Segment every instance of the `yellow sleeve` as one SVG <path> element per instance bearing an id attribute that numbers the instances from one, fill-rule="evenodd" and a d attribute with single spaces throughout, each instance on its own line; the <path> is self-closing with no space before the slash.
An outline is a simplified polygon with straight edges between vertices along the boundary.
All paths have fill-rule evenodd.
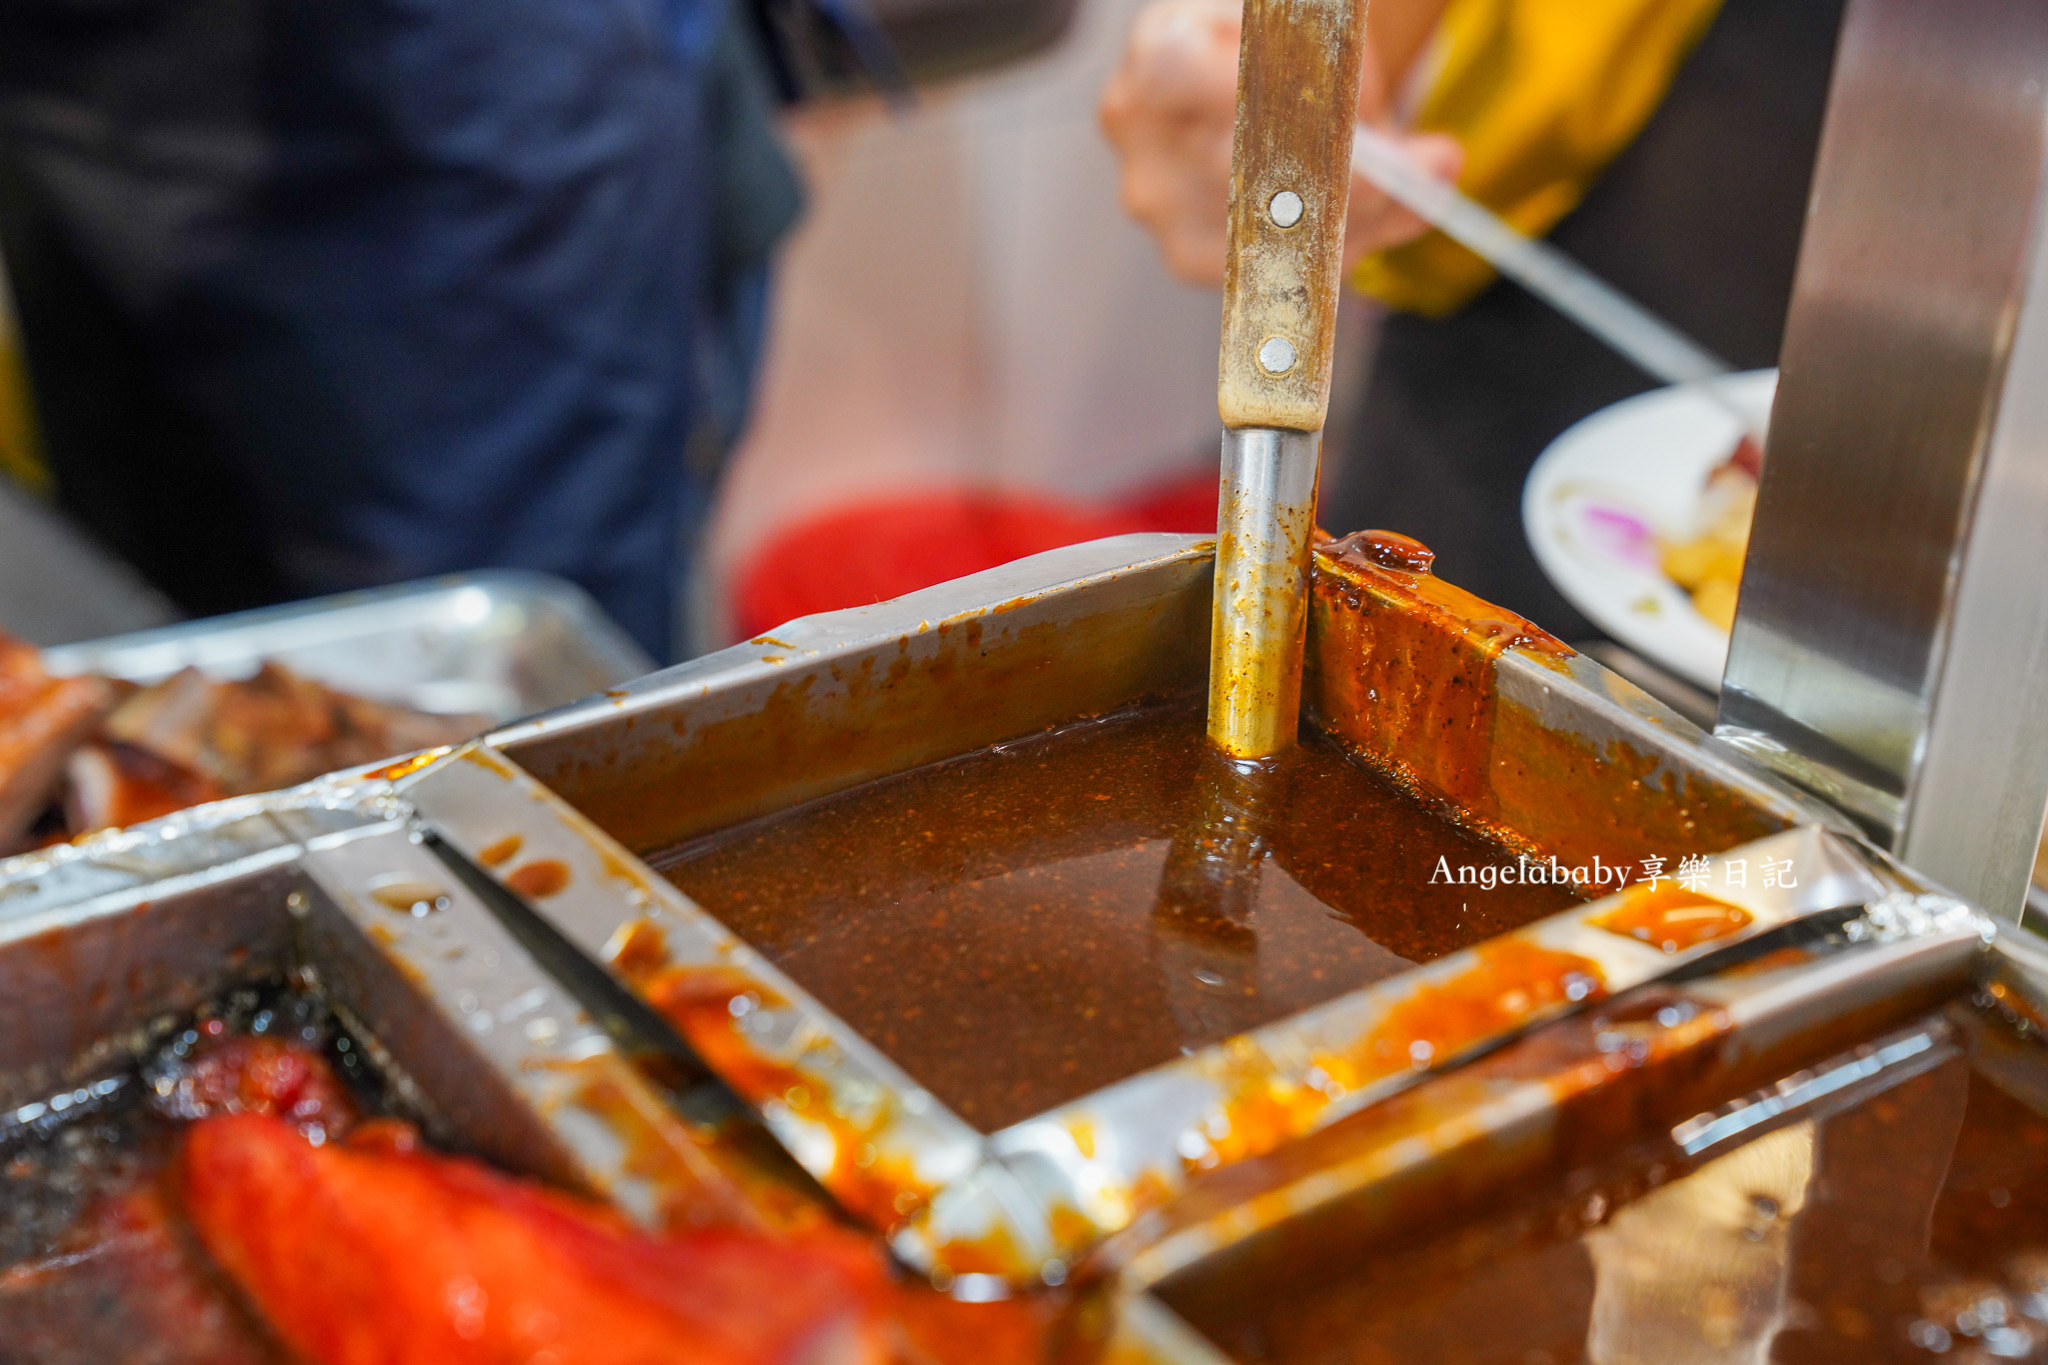
<path id="1" fill-rule="evenodd" d="M 0 266 L 0 475 L 37 494 L 48 493 L 49 477 L 40 457 L 27 374 L 6 288 L 4 266 Z"/>
<path id="2" fill-rule="evenodd" d="M 1679 67 L 1718 11 L 1720 0 L 1451 0 L 1424 61 L 1426 89 L 1413 123 L 1416 130 L 1451 134 L 1466 150 L 1460 188 L 1525 232 L 1542 236 L 1574 207 L 1607 164 L 1638 134 L 1665 95 Z M 1492 282 L 1493 273 L 1483 260 L 1434 231 L 1410 244 L 1365 259 L 1352 277 L 1353 286 L 1397 309 L 1438 317 L 1455 311 Z"/>

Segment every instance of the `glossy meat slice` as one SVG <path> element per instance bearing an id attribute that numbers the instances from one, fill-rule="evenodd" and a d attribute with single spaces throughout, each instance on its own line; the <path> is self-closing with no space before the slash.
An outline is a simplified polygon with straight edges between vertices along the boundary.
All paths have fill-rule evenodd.
<path id="1" fill-rule="evenodd" d="M 212 781 L 229 794 L 260 792 L 293 785 L 333 771 L 440 744 L 460 742 L 485 727 L 485 717 L 466 715 L 433 715 L 343 694 L 276 663 L 267 661 L 256 674 L 245 680 L 215 681 L 189 668 L 135 694 L 108 718 L 106 730 L 113 738 L 153 752 Z"/>
<path id="2" fill-rule="evenodd" d="M 93 677 L 53 678 L 43 670 L 38 651 L 33 647 L 0 631 L 0 856 L 9 852 L 50 801 L 69 755 L 91 736 L 113 702 L 113 689 L 105 680 Z"/>
<path id="3" fill-rule="evenodd" d="M 88 743 L 74 752 L 67 763 L 64 808 L 67 829 L 74 835 L 135 824 L 221 798 L 225 793 L 211 780 L 150 751 L 117 741 Z"/>
<path id="4" fill-rule="evenodd" d="M 245 1114 L 202 1120 L 190 1130 L 183 1158 L 182 1188 L 189 1216 L 203 1243 L 288 1346 L 314 1365 L 460 1365 L 553 1360 L 558 1365 L 869 1365 L 882 1359 L 879 1308 L 887 1291 L 883 1263 L 871 1248 L 833 1231 L 793 1243 L 735 1230 L 710 1229 L 657 1238 L 640 1232 L 602 1208 L 461 1160 L 383 1146 L 312 1146 L 277 1118 Z"/>

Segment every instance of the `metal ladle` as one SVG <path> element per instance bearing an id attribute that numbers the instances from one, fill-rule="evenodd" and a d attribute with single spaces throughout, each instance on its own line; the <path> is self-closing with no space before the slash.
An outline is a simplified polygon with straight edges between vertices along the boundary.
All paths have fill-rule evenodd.
<path id="1" fill-rule="evenodd" d="M 1228 757 L 1251 760 L 1273 755 L 1295 742 L 1321 434 L 1327 410 L 1343 236 L 1349 194 L 1352 130 L 1361 82 L 1364 0 L 1246 0 L 1242 34 L 1217 399 L 1224 428 L 1208 703 L 1208 737 Z"/>

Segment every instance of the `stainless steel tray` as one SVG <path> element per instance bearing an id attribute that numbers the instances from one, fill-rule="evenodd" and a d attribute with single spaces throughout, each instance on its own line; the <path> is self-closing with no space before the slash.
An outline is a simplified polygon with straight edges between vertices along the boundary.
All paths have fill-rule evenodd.
<path id="1" fill-rule="evenodd" d="M 1183 1274 L 1211 1276 L 1227 1261 L 1249 1265 L 1324 1232 L 1333 1251 L 1378 1234 L 1415 1211 L 1523 1180 L 1566 1157 L 1582 1161 L 1643 1125 L 1677 1128 L 1685 1155 L 1703 1160 L 1768 1115 L 1727 1122 L 1728 1109 L 1702 1114 L 1832 1052 L 1851 1047 L 1979 982 L 2011 979 L 2016 966 L 2041 953 L 2029 936 L 1940 893 L 1895 892 L 1879 898 L 1851 918 L 1813 927 L 1799 938 L 1792 963 L 1670 979 L 1616 995 L 1581 1015 L 1534 1032 L 1467 1066 L 1413 1088 L 1393 1102 L 1332 1124 L 1272 1160 L 1198 1179 L 1187 1197 L 1136 1224 L 1104 1247 L 1102 1265 L 1147 1287 Z M 1819 1086 L 1806 1096 L 1787 1086 L 1787 1114 L 1809 1099 L 1839 1098 L 1842 1087 Z"/>
<path id="2" fill-rule="evenodd" d="M 44 650 L 45 667 L 58 674 L 96 672 L 147 684 L 189 666 L 219 677 L 244 677 L 270 658 L 332 687 L 429 712 L 484 714 L 498 723 L 568 702 L 650 671 L 654 662 L 576 586 L 541 573 L 495 571 L 444 577 L 194 621 Z"/>
<path id="3" fill-rule="evenodd" d="M 511 1165 L 606 1193 L 651 1221 L 678 1200 L 720 1198 L 720 1176 L 594 1018 L 619 1013 L 616 982 L 577 975 L 602 960 L 643 920 L 665 926 L 671 962 L 741 973 L 762 988 L 761 1006 L 733 1016 L 760 1054 L 801 1067 L 813 1094 L 748 1094 L 799 1161 L 825 1184 L 889 1163 L 915 1199 L 893 1245 L 967 1297 L 1003 1292 L 1003 1281 L 1108 1274 L 1121 1359 L 1214 1362 L 1220 1355 L 1144 1289 L 1249 1252 L 1263 1236 L 1397 1186 L 1425 1193 L 1465 1155 L 1539 1152 L 1560 1093 L 1513 1069 L 1526 1048 L 1604 1047 L 1583 1011 L 1525 1034 L 1570 1000 L 1339 1094 L 1313 1076 L 1314 1050 L 1353 1042 L 1392 1001 L 1454 978 L 1470 964 L 1449 958 L 993 1135 L 976 1134 L 642 864 L 624 843 L 512 760 L 543 770 L 647 848 L 877 775 L 1173 687 L 1200 672 L 1207 597 L 1207 545 L 1186 537 L 1143 537 L 1072 549 L 900 601 L 821 618 L 519 726 L 409 773 L 341 775 L 294 791 L 222 803 L 0 866 L 0 975 L 14 981 L 0 1071 L 37 1077 L 0 1095 L 0 1106 L 94 1070 L 91 1042 L 150 1012 L 176 1009 L 261 964 L 311 960 L 469 1143 Z M 1652 782 L 1677 795 L 1736 804 L 1773 833 L 1747 857 L 1791 855 L 1804 871 L 1797 891 L 1714 885 L 1756 917 L 1746 930 L 1692 956 L 1662 953 L 1592 925 L 1610 905 L 1591 905 L 1522 931 L 1520 938 L 1596 961 L 1612 1008 L 1667 987 L 1630 985 L 1691 963 L 1687 999 L 1712 1007 L 1662 1041 L 1665 1052 L 1766 1065 L 1834 1028 L 1864 1027 L 1920 994 L 1954 991 L 1981 962 L 1989 921 L 1924 887 L 1610 675 L 1575 661 L 1564 670 L 1508 652 L 1497 663 L 1506 737 L 1537 722 L 1589 759 L 1580 781 Z M 1189 1133 L 1212 1147 L 1221 1088 L 1246 1078 L 1301 1102 L 1293 1118 L 1210 1163 L 1185 1151 Z M 1699 976 L 1790 917 L 1827 946 L 1796 970 Z M 635 1102 L 592 1104 L 563 1064 L 601 1067 Z M 998 1272 L 949 1273 L 962 1244 L 1011 1253 Z M 395 886 L 435 888 L 437 911 L 403 915 L 390 906 Z M 622 1120 L 659 1133 L 673 1159 L 650 1181 L 643 1134 L 622 1132 Z M 60 981 L 42 972 L 52 937 L 76 963 Z"/>
<path id="4" fill-rule="evenodd" d="M 752 1054 L 802 1076 L 801 1084 L 744 1093 L 807 1170 L 890 1235 L 900 1256 L 942 1278 L 1060 1280 L 1097 1241 L 1173 1198 L 1196 1173 L 1271 1151 L 1544 1016 L 1536 1006 L 1491 1037 L 1470 1037 L 1345 1076 L 1328 1063 L 1369 1049 L 1374 1028 L 1402 998 L 1486 968 L 1475 955 L 1446 959 L 1120 1083 L 994 1134 L 981 1134 L 633 855 L 882 775 L 1193 683 L 1204 666 L 1211 544 L 1193 537 L 1139 536 L 1074 547 L 887 603 L 792 623 L 767 636 L 505 731 L 399 783 L 404 796 L 455 845 L 487 863 L 557 865 L 536 913 L 588 956 L 611 962 L 630 944 L 643 955 L 656 925 L 668 966 L 734 982 L 733 1026 Z M 1485 660 L 1499 692 L 1468 805 L 1534 826 L 1547 844 L 1622 863 L 1662 836 L 1667 855 L 1729 849 L 1729 828 L 1768 836 L 1742 857 L 1794 857 L 1805 874 L 1799 889 L 1733 889 L 1716 862 L 1715 881 L 1755 919 L 1706 953 L 1800 916 L 1852 906 L 1911 885 L 1831 826 L 1840 822 L 1709 743 L 1694 727 L 1589 661 L 1542 659 L 1513 650 Z M 1615 905 L 1600 903 L 1522 931 L 1528 942 L 1595 962 L 1601 990 L 1618 991 L 1686 962 L 1592 925 Z M 1545 803 L 1526 775 L 1536 749 L 1581 799 Z M 1355 636 L 1326 621 L 1311 651 L 1361 648 Z M 1645 790 L 1660 797 L 1665 824 L 1614 816 L 1642 808 Z M 1420 750 L 1382 755 L 1426 769 Z"/>
<path id="5" fill-rule="evenodd" d="M 48 1096 L 93 1084 L 124 1061 L 109 1044 L 153 1018 L 181 1014 L 235 986 L 309 966 L 344 1014 L 387 1053 L 403 1090 L 419 1098 L 441 1137 L 507 1167 L 598 1194 L 655 1226 L 685 1202 L 720 1197 L 662 1102 L 583 1006 L 535 961 L 448 867 L 412 836 L 402 812 L 362 809 L 301 841 L 259 809 L 213 831 L 210 866 L 159 864 L 154 875 L 57 905 L 37 897 L 24 859 L 0 886 L 0 1122 L 33 1120 Z"/>
<path id="6" fill-rule="evenodd" d="M 631 1002 L 590 981 L 590 965 L 540 951 L 508 927 L 502 890 L 436 843 L 382 777 L 341 775 L 294 790 L 223 802 L 0 865 L 0 1128 L 43 1121 L 51 1107 L 96 1104 L 129 1062 L 128 1042 L 154 1021 L 177 1016 L 237 985 L 309 968 L 352 1030 L 372 1044 L 387 1077 L 423 1114 L 436 1141 L 474 1152 L 503 1167 L 605 1198 L 649 1228 L 777 1217 L 789 1200 L 754 1201 L 759 1181 L 794 1182 L 799 1193 L 815 1191 L 801 1171 L 768 1159 L 729 1126 L 730 1115 L 749 1122 L 715 1080 L 693 1076 L 687 1055 L 662 1056 L 662 1086 L 650 1083 L 640 1057 L 666 1041 L 635 1029 Z M 1207 1365 L 1210 1349 L 1159 1305 L 1109 1286 L 1087 1319 L 1104 1359 L 1124 1365 Z"/>
<path id="7" fill-rule="evenodd" d="M 1774 970 L 1750 970 L 1662 985 L 1610 1000 L 1598 1011 L 1535 1033 L 1482 1060 L 1318 1134 L 1274 1159 L 1219 1173 L 1107 1244 L 1095 1269 L 1157 1295 L 1162 1316 L 1176 1303 L 1199 1315 L 1302 1273 L 1308 1249 L 1319 1272 L 1339 1273 L 1377 1250 L 1412 1247 L 1447 1210 L 1485 1210 L 1491 1198 L 1565 1186 L 1563 1176 L 1635 1143 L 1657 1161 L 1663 1179 L 1674 1179 L 1775 1130 L 1841 1112 L 1957 1056 L 1963 1042 L 1950 1021 L 1928 1015 L 1951 1001 L 1997 1010 L 2029 1027 L 2028 1041 L 1995 1042 L 1974 1059 L 2009 1092 L 2048 1103 L 2048 1058 L 2039 1032 L 2048 995 L 2048 954 L 2034 936 L 1943 895 L 1894 895 L 1801 945 L 1806 960 Z"/>

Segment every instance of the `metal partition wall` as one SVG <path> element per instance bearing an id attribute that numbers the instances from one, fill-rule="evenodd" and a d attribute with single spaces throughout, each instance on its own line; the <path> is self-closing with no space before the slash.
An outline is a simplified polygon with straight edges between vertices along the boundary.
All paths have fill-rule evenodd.
<path id="1" fill-rule="evenodd" d="M 2048 7 L 2035 0 L 1853 0 L 1847 10 L 1784 347 L 1781 382 L 1715 733 L 1850 811 L 1909 865 L 1989 908 L 2019 913 L 2048 794 L 2048 236 L 2041 228 L 2048 127 Z"/>

